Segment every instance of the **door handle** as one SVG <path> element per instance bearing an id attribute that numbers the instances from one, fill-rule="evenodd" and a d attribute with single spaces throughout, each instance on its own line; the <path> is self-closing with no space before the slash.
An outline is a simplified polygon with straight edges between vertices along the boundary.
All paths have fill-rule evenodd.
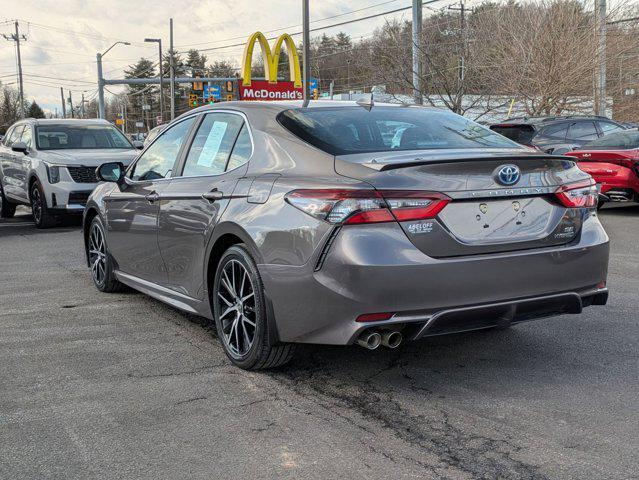
<path id="1" fill-rule="evenodd" d="M 153 192 L 143 197 L 150 203 L 152 203 L 157 201 L 160 199 L 160 195 L 155 192 Z"/>
<path id="2" fill-rule="evenodd" d="M 209 192 L 202 194 L 202 197 L 212 203 L 223 198 L 224 198 L 223 194 L 224 193 L 216 189 L 214 189 Z"/>

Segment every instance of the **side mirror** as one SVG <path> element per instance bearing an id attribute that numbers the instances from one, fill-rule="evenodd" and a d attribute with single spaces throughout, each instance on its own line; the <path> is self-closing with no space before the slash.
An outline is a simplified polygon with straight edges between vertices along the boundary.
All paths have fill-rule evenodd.
<path id="1" fill-rule="evenodd" d="M 138 140 L 134 140 L 132 143 L 135 148 L 140 150 L 144 148 L 144 144 L 143 142 Z"/>
<path id="2" fill-rule="evenodd" d="M 19 152 L 26 154 L 28 153 L 28 148 L 26 144 L 27 143 L 21 142 L 14 142 L 11 147 L 12 151 Z"/>
<path id="3" fill-rule="evenodd" d="M 96 168 L 96 176 L 99 181 L 113 182 L 117 183 L 121 183 L 124 177 L 124 165 L 120 162 L 112 162 L 110 163 L 106 163 Z"/>

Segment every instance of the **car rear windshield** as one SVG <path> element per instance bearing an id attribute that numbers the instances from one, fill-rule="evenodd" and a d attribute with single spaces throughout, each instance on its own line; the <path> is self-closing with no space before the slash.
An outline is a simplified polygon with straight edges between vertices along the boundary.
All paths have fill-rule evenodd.
<path id="1" fill-rule="evenodd" d="M 341 155 L 361 153 L 429 149 L 488 148 L 512 148 L 518 145 L 482 126 L 449 111 L 415 107 L 397 107 L 383 106 L 373 107 L 370 111 L 358 106 L 351 107 L 325 107 L 285 110 L 278 115 L 279 123 L 301 139 L 322 150 L 333 155 Z"/>
<path id="2" fill-rule="evenodd" d="M 37 146 L 39 150 L 85 149 L 132 149 L 132 145 L 126 137 L 117 129 L 108 125 L 76 125 L 52 124 L 50 125 L 41 125 L 36 127 L 36 132 Z"/>
<path id="3" fill-rule="evenodd" d="M 639 131 L 626 131 L 617 133 L 613 133 L 592 141 L 577 149 L 579 150 L 618 150 L 635 149 L 639 148 Z"/>
<path id="4" fill-rule="evenodd" d="M 529 125 L 505 125 L 502 124 L 498 125 L 492 125 L 489 129 L 504 136 L 511 140 L 521 144 L 530 145 L 535 134 L 535 130 L 533 126 Z"/>

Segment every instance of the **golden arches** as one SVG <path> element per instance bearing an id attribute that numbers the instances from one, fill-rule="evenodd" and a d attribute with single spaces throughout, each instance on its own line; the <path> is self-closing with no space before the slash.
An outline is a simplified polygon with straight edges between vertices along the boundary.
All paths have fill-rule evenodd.
<path id="1" fill-rule="evenodd" d="M 302 88 L 301 71 L 296 46 L 290 35 L 285 33 L 279 36 L 275 43 L 272 51 L 265 36 L 260 32 L 256 32 L 249 37 L 244 49 L 242 70 L 243 86 L 251 86 L 251 68 L 253 52 L 255 43 L 259 42 L 264 62 L 265 76 L 270 83 L 276 83 L 279 60 L 282 44 L 285 43 L 289 58 L 289 62 L 290 78 L 296 88 Z"/>

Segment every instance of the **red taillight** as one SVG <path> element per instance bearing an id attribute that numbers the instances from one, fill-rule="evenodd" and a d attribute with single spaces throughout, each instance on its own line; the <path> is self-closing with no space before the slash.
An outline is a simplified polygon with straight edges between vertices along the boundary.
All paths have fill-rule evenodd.
<path id="1" fill-rule="evenodd" d="M 286 195 L 287 202 L 314 217 L 335 224 L 358 224 L 416 220 L 434 218 L 446 205 L 451 200 L 443 194 L 417 191 L 396 191 L 321 189 L 305 189 L 293 191 Z"/>
<path id="2" fill-rule="evenodd" d="M 371 322 L 382 321 L 390 319 L 394 314 L 392 313 L 371 313 L 367 314 L 363 314 L 358 316 L 356 320 L 358 322 Z"/>
<path id="3" fill-rule="evenodd" d="M 597 206 L 598 200 L 598 193 L 594 181 L 592 179 L 562 186 L 556 192 L 557 197 L 564 206 L 568 208 L 593 208 Z"/>

